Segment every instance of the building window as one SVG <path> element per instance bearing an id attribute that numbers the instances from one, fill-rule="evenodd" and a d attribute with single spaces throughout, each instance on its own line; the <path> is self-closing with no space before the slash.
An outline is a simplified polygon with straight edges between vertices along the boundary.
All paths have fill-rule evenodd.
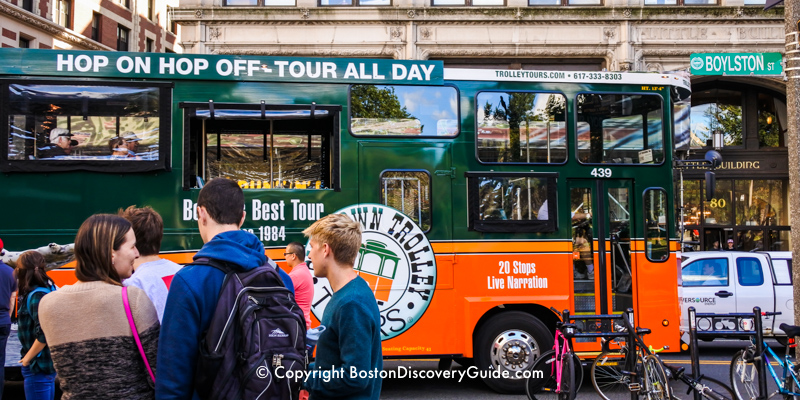
<path id="1" fill-rule="evenodd" d="M 72 4 L 71 0 L 56 0 L 56 9 L 54 14 L 56 19 L 56 23 L 66 28 L 72 29 L 71 22 L 71 12 Z"/>
<path id="2" fill-rule="evenodd" d="M 126 28 L 121 25 L 118 25 L 117 34 L 118 37 L 117 42 L 117 51 L 129 51 L 129 37 L 130 29 Z"/>
<path id="3" fill-rule="evenodd" d="M 114 0 L 117 4 L 121 5 L 126 8 L 130 8 L 130 0 Z"/>
<path id="4" fill-rule="evenodd" d="M 296 4 L 295 0 L 224 0 L 224 5 L 227 6 L 295 6 Z"/>
<path id="5" fill-rule="evenodd" d="M 33 0 L 22 0 L 22 8 L 27 11 L 32 12 L 33 12 Z"/>
<path id="6" fill-rule="evenodd" d="M 154 40 L 152 39 L 146 39 L 146 46 L 145 51 L 149 53 L 154 52 Z"/>
<path id="7" fill-rule="evenodd" d="M 91 25 L 91 39 L 95 41 L 100 42 L 101 38 L 101 20 L 102 16 L 98 13 L 93 13 Z"/>
<path id="8" fill-rule="evenodd" d="M 27 38 L 20 36 L 19 41 L 19 48 L 30 48 L 31 42 L 31 40 Z"/>
<path id="9" fill-rule="evenodd" d="M 549 93 L 515 92 L 480 92 L 477 97 L 477 155 L 480 162 L 497 163 L 564 163 L 567 159 L 566 98 L 563 94 Z"/>
<path id="10" fill-rule="evenodd" d="M 785 147 L 787 139 L 788 127 L 786 127 L 787 114 L 786 112 L 787 108 L 785 102 L 778 98 L 765 93 L 758 93 L 758 135 L 759 147 Z"/>
<path id="11" fill-rule="evenodd" d="M 392 1 L 390 0 L 318 0 L 319 6 L 392 6 Z M 432 0 L 430 1 L 434 2 L 437 0 Z"/>
<path id="12" fill-rule="evenodd" d="M 743 139 L 742 110 L 743 96 L 741 91 L 718 89 L 710 89 L 692 93 L 691 120 L 691 147 L 700 147 L 711 146 L 713 131 L 722 131 L 724 146 L 742 146 L 744 143 Z"/>
<path id="13" fill-rule="evenodd" d="M 603 6 L 603 0 L 528 0 L 528 5 L 531 6 L 594 6 L 592 5 Z"/>
<path id="14" fill-rule="evenodd" d="M 692 250 L 715 250 L 722 249 L 741 250 L 764 249 L 776 251 L 789 249 L 788 181 L 779 179 L 726 179 L 717 181 L 715 198 L 708 202 L 704 201 L 704 180 L 684 180 L 684 221 L 686 228 L 684 235 L 684 241 L 693 242 Z M 676 194 L 680 184 L 676 182 Z"/>
<path id="15" fill-rule="evenodd" d="M 506 6 L 506 0 L 431 0 L 431 4 L 434 6 Z"/>
<path id="16" fill-rule="evenodd" d="M 178 29 L 178 25 L 177 21 L 171 21 L 169 27 L 169 31 L 172 33 L 177 35 Z"/>
<path id="17" fill-rule="evenodd" d="M 645 0 L 645 5 L 717 5 L 719 4 L 718 0 Z M 764 4 L 763 0 L 762 0 L 761 4 Z"/>

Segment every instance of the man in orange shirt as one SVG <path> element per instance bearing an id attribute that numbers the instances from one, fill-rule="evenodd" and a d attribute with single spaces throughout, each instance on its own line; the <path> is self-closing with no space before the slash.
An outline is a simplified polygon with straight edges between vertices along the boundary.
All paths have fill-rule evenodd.
<path id="1" fill-rule="evenodd" d="M 313 278 L 309 269 L 305 263 L 305 249 L 304 245 L 298 242 L 293 242 L 287 245 L 284 255 L 288 265 L 292 269 L 289 273 L 295 289 L 295 300 L 305 315 L 306 329 L 311 329 L 310 308 L 313 298 L 314 287 Z"/>

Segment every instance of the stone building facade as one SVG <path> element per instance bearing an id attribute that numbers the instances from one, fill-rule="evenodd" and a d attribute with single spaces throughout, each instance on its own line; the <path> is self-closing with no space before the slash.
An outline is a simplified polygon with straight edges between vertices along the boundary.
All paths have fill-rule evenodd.
<path id="1" fill-rule="evenodd" d="M 171 21 L 167 13 L 169 7 L 177 6 L 177 0 L 0 0 L 0 25 L 2 32 L 0 43 L 3 47 L 20 47 L 44 49 L 89 50 L 118 50 L 164 52 L 182 52 L 181 46 L 178 42 L 178 25 Z"/>

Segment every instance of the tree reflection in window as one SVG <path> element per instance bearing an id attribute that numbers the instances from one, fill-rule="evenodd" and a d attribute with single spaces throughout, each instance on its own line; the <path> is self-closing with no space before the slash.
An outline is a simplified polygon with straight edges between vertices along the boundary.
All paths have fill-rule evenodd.
<path id="1" fill-rule="evenodd" d="M 350 93 L 350 130 L 355 135 L 414 136 L 424 136 L 451 137 L 458 135 L 458 102 L 457 93 L 454 87 L 416 86 L 360 85 L 352 85 Z"/>
<path id="2" fill-rule="evenodd" d="M 478 108 L 476 117 L 478 121 L 477 144 L 479 160 L 485 162 L 560 163 L 566 161 L 566 118 L 565 113 L 566 99 L 562 94 L 519 92 L 482 92 L 477 97 Z"/>

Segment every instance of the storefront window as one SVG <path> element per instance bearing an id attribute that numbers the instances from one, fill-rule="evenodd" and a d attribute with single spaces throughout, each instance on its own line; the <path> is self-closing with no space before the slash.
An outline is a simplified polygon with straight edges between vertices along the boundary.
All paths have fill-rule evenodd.
<path id="1" fill-rule="evenodd" d="M 743 146 L 742 111 L 742 93 L 738 91 L 717 89 L 712 89 L 692 93 L 691 120 L 691 147 L 698 147 L 711 146 L 713 132 L 719 130 L 724 134 L 724 146 Z"/>
<path id="2" fill-rule="evenodd" d="M 735 187 L 736 195 L 736 224 L 750 226 L 773 225 L 787 225 L 788 223 L 784 210 L 783 204 L 784 195 L 783 182 L 779 180 L 736 180 Z"/>
<path id="3" fill-rule="evenodd" d="M 704 201 L 703 222 L 707 225 L 732 225 L 734 220 L 733 215 L 734 207 L 732 185 L 732 181 L 728 180 L 717 180 L 715 197 L 710 201 Z"/>
<path id="4" fill-rule="evenodd" d="M 770 251 L 791 251 L 790 230 L 769 230 L 767 240 L 767 249 Z"/>
<path id="5" fill-rule="evenodd" d="M 782 100 L 765 93 L 758 94 L 758 138 L 760 147 L 785 147 L 788 128 L 785 127 L 787 115 L 786 114 L 786 105 Z"/>

